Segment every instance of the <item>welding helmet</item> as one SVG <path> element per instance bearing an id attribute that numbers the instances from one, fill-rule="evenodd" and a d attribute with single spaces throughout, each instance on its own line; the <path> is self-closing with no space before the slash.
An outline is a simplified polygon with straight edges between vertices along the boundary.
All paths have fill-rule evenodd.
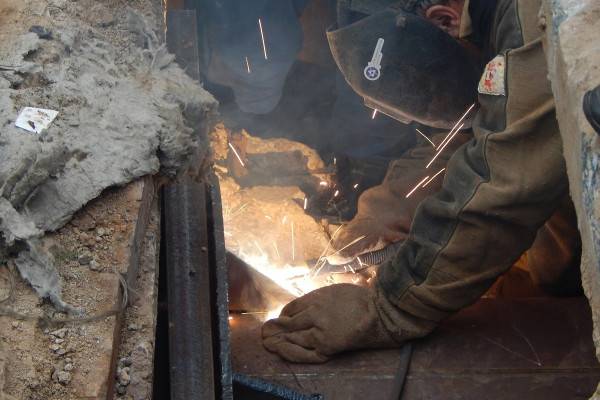
<path id="1" fill-rule="evenodd" d="M 422 17 L 406 12 L 394 7 L 389 7 L 381 11 L 343 26 L 341 21 L 327 31 L 327 36 L 332 54 L 341 72 L 348 83 L 364 100 L 366 106 L 372 108 L 404 123 L 415 121 L 432 127 L 448 129 L 452 127 L 468 107 L 475 102 L 477 83 L 480 75 L 478 64 L 461 44 L 446 33 Z"/>

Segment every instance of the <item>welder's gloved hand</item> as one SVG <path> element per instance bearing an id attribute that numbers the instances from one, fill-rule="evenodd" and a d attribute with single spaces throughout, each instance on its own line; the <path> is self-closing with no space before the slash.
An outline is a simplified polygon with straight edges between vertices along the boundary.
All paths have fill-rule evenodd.
<path id="1" fill-rule="evenodd" d="M 262 329 L 263 343 L 266 349 L 291 362 L 310 363 L 321 363 L 326 361 L 333 355 L 344 351 L 365 348 L 375 348 L 396 347 L 401 345 L 394 340 L 384 326 L 377 309 L 373 290 L 349 284 L 337 284 L 318 289 L 289 303 L 282 311 L 280 317 L 266 322 Z"/>
<path id="2" fill-rule="evenodd" d="M 424 187 L 420 187 L 407 198 L 406 196 L 427 176 L 432 177 L 446 166 L 447 161 L 457 148 L 470 138 L 470 134 L 460 132 L 427 170 L 425 167 L 435 154 L 435 149 L 430 145 L 416 148 L 408 152 L 400 159 L 392 162 L 382 184 L 367 190 L 360 196 L 356 215 L 350 222 L 341 228 L 332 241 L 332 248 L 327 255 L 327 259 L 331 264 L 338 265 L 347 263 L 364 253 L 380 250 L 393 243 L 403 241 L 408 234 L 417 207 L 424 198 L 438 191 L 443 181 L 443 171 Z M 439 135 L 433 138 L 435 144 L 439 144 L 443 139 L 445 135 Z"/>

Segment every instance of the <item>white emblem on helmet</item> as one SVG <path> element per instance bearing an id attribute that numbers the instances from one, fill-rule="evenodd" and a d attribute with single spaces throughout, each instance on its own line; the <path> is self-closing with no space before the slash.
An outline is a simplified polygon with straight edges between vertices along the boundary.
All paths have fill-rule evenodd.
<path id="1" fill-rule="evenodd" d="M 364 69 L 364 75 L 367 80 L 374 81 L 379 79 L 381 75 L 381 62 L 383 55 L 382 50 L 384 43 L 384 38 L 379 38 L 376 45 L 372 58 Z"/>

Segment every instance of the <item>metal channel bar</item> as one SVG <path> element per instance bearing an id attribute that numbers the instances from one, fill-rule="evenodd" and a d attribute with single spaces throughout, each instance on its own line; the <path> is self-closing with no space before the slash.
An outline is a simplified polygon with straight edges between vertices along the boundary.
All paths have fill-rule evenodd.
<path id="1" fill-rule="evenodd" d="M 206 211 L 205 207 L 206 193 L 204 185 L 190 181 L 185 183 L 171 185 L 164 188 L 165 204 L 165 248 L 167 271 L 169 339 L 170 392 L 171 400 L 201 399 L 205 400 L 216 399 L 213 345 L 214 336 L 211 305 L 211 290 L 210 267 L 207 251 L 208 247 Z"/>

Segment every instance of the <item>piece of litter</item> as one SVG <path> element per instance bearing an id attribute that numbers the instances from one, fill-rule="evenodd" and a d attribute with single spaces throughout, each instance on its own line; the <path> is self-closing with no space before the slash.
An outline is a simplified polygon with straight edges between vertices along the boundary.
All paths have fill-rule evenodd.
<path id="1" fill-rule="evenodd" d="M 16 126 L 31 132 L 39 134 L 51 124 L 58 114 L 58 111 L 31 107 L 25 107 L 20 113 L 15 123 Z"/>

